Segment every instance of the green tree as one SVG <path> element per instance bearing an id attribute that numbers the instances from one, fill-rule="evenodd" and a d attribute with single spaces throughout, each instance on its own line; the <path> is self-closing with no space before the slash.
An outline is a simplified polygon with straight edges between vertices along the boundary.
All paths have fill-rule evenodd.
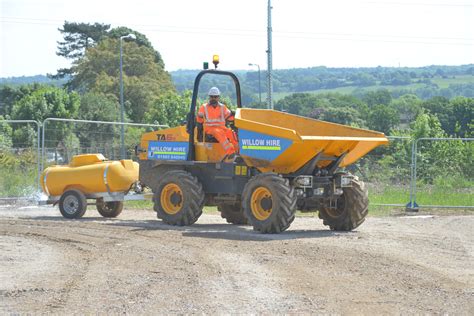
<path id="1" fill-rule="evenodd" d="M 420 113 L 422 113 L 422 101 L 415 95 L 407 94 L 395 99 L 394 98 L 390 104 L 390 107 L 394 108 L 398 114 L 400 121 L 407 124 L 413 122 Z"/>
<path id="2" fill-rule="evenodd" d="M 50 117 L 63 118 L 72 118 L 77 115 L 80 99 L 78 94 L 74 92 L 70 93 L 63 89 L 49 86 L 41 86 L 30 94 L 25 96 L 15 103 L 12 110 L 11 118 L 17 120 L 24 120 L 29 119 L 41 122 L 46 118 Z"/>
<path id="3" fill-rule="evenodd" d="M 113 122 L 114 121 L 120 121 L 120 116 L 119 105 L 114 96 L 107 96 L 102 94 L 86 93 L 81 98 L 78 114 L 78 118 L 84 120 Z M 114 135 L 118 134 L 120 130 L 120 126 L 115 126 L 108 124 L 93 124 L 91 123 L 78 125 L 76 131 L 82 147 L 88 147 L 103 148 L 107 144 L 113 144 L 114 140 Z"/>
<path id="4" fill-rule="evenodd" d="M 276 108 L 279 109 L 284 110 L 290 113 L 298 115 L 302 115 L 311 111 L 316 105 L 316 96 L 312 94 L 306 93 L 294 93 L 293 95 L 287 96 L 280 100 L 276 104 Z"/>
<path id="5" fill-rule="evenodd" d="M 110 25 L 95 23 L 94 24 L 69 22 L 65 21 L 63 27 L 59 29 L 65 40 L 58 42 L 57 55 L 73 61 L 73 62 L 78 60 L 84 56 L 86 50 L 90 47 L 94 45 L 107 35 Z M 54 78 L 63 78 L 67 75 L 73 75 L 75 72 L 74 66 L 70 68 L 65 68 L 59 69 L 56 75 L 52 76 Z"/>
<path id="6" fill-rule="evenodd" d="M 90 92 L 81 96 L 80 102 L 80 106 L 78 110 L 77 117 L 84 120 L 103 121 L 120 121 L 120 116 L 119 104 L 117 101 L 115 96 L 107 96 L 103 94 L 97 94 Z"/>
<path id="7" fill-rule="evenodd" d="M 146 112 L 151 106 L 154 100 L 163 93 L 174 90 L 170 75 L 164 70 L 161 64 L 156 63 L 156 55 L 154 50 L 145 46 L 140 46 L 132 41 L 128 42 L 124 40 L 123 47 L 123 69 L 124 91 L 125 108 L 128 118 L 135 122 L 142 122 Z M 71 82 L 71 87 L 80 91 L 90 91 L 96 93 L 108 95 L 115 95 L 117 101 L 119 98 L 119 40 L 108 38 L 102 41 L 96 46 L 89 49 L 84 57 L 77 64 L 77 74 Z"/>
<path id="8" fill-rule="evenodd" d="M 376 84 L 376 82 L 375 78 L 371 74 L 365 73 L 359 73 L 352 76 L 351 79 L 353 81 L 354 85 L 361 87 L 367 86 L 371 86 Z"/>
<path id="9" fill-rule="evenodd" d="M 145 116 L 145 122 L 152 124 L 159 124 L 173 126 L 180 125 L 186 118 L 186 114 L 188 113 L 190 104 L 191 104 L 192 92 L 188 90 L 179 95 L 173 92 L 169 92 L 161 95 L 155 100 L 152 106 Z"/>
<path id="10" fill-rule="evenodd" d="M 422 103 L 422 107 L 427 110 L 432 114 L 437 116 L 444 131 L 450 135 L 454 135 L 455 123 L 453 112 L 453 107 L 449 100 L 444 97 L 438 96 L 430 99 L 426 100 Z"/>
<path id="11" fill-rule="evenodd" d="M 0 86 L 0 115 L 2 115 L 6 118 L 10 117 L 13 107 L 14 103 L 18 101 L 25 96 L 30 94 L 42 86 L 38 84 L 33 84 L 31 85 L 23 85 L 18 87 L 14 87 L 7 85 Z"/>
<path id="12" fill-rule="evenodd" d="M 455 126 L 454 130 L 455 134 L 461 137 L 471 137 L 474 135 L 473 131 L 474 127 L 474 98 L 457 97 L 449 101 L 453 109 L 453 114 L 455 122 Z"/>
<path id="13" fill-rule="evenodd" d="M 276 104 L 276 108 L 279 109 L 284 110 L 290 113 L 315 118 L 319 118 L 323 119 L 322 114 L 327 111 L 327 118 L 336 119 L 337 115 L 341 120 L 338 121 L 347 121 L 346 118 L 342 119 L 343 114 L 351 116 L 347 109 L 350 108 L 356 111 L 358 113 L 353 115 L 355 120 L 355 125 L 364 125 L 362 119 L 360 118 L 367 114 L 367 106 L 360 100 L 355 97 L 338 93 L 315 94 L 305 93 L 296 93 L 279 100 Z M 344 108 L 347 110 L 335 110 L 335 108 Z"/>
<path id="14" fill-rule="evenodd" d="M 363 101 L 370 107 L 371 107 L 382 104 L 383 105 L 389 105 L 392 100 L 392 97 L 389 91 L 385 89 L 380 89 L 380 90 L 373 92 L 369 92 L 365 95 L 363 97 Z"/>
<path id="15" fill-rule="evenodd" d="M 39 86 L 38 89 L 25 96 L 16 102 L 13 106 L 11 118 L 15 120 L 35 120 L 42 123 L 47 117 L 60 118 L 72 118 L 76 117 L 79 106 L 79 95 L 74 92 L 69 93 L 63 89 L 49 86 Z M 18 145 L 23 144 L 30 144 L 34 138 L 30 136 L 37 132 L 30 127 L 27 129 L 15 130 L 13 142 Z M 55 130 L 51 125 L 47 135 L 48 139 L 55 139 L 59 141 L 65 137 L 70 130 L 63 125 Z M 56 146 L 57 142 L 53 145 Z"/>
<path id="16" fill-rule="evenodd" d="M 155 63 L 159 64 L 163 69 L 164 67 L 164 62 L 162 58 L 160 53 L 154 49 L 151 43 L 145 35 L 139 32 L 138 32 L 126 27 L 118 27 L 109 31 L 107 35 L 108 37 L 113 38 L 118 40 L 122 36 L 126 36 L 130 34 L 134 34 L 136 38 L 136 39 L 132 40 L 139 46 L 143 46 L 151 49 L 154 50 L 155 56 Z"/>
<path id="17" fill-rule="evenodd" d="M 399 124 L 400 118 L 399 114 L 396 110 L 389 106 L 381 104 L 374 106 L 371 110 L 369 114 L 368 120 L 368 124 L 369 128 L 378 131 L 380 131 L 386 134 L 389 134 L 390 130 L 395 127 Z"/>
<path id="18" fill-rule="evenodd" d="M 353 108 L 347 107 L 331 107 L 322 111 L 320 118 L 325 121 L 337 123 L 346 125 L 350 125 L 356 127 L 364 127 L 365 123 L 360 117 L 359 112 Z"/>
<path id="19" fill-rule="evenodd" d="M 95 46 L 101 41 L 107 38 L 119 40 L 120 36 L 125 36 L 129 34 L 134 34 L 136 38 L 134 41 L 137 45 L 147 47 L 154 50 L 152 44 L 145 35 L 126 27 L 118 27 L 110 30 L 110 25 L 106 24 L 96 23 L 92 24 L 88 23 L 78 23 L 65 21 L 63 27 L 59 29 L 63 37 L 63 41 L 58 42 L 57 51 L 57 55 L 73 61 L 73 67 L 59 69 L 56 75 L 50 76 L 56 79 L 63 78 L 66 76 L 73 76 L 77 74 L 76 64 L 84 57 L 87 50 Z M 154 51 L 155 57 L 155 62 L 164 68 L 164 63 L 159 52 Z"/>
<path id="20" fill-rule="evenodd" d="M 11 140 L 12 128 L 6 123 L 1 123 L 4 118 L 0 114 L 0 150 L 5 149 L 11 148 L 12 146 L 12 138 Z"/>
<path id="21" fill-rule="evenodd" d="M 417 161 L 417 174 L 422 181 L 429 183 L 433 183 L 436 179 L 444 177 L 452 177 L 458 175 L 464 175 L 466 166 L 473 162 L 466 161 L 466 157 L 472 157 L 472 147 L 469 147 L 469 144 L 454 140 L 447 141 L 437 140 L 423 140 L 418 142 Z M 430 114 L 420 114 L 413 125 L 412 136 L 413 139 L 426 138 L 443 138 L 447 137 L 437 117 Z"/>

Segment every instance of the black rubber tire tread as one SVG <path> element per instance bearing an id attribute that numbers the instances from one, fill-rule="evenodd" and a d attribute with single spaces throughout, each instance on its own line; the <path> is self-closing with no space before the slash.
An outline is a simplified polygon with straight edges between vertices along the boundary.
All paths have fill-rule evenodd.
<path id="1" fill-rule="evenodd" d="M 96 208 L 100 215 L 107 218 L 114 218 L 116 217 L 122 212 L 123 208 L 123 202 L 121 201 L 112 201 L 114 202 L 109 202 L 97 203 Z"/>
<path id="2" fill-rule="evenodd" d="M 163 174 L 157 182 L 153 192 L 154 209 L 157 213 L 157 217 L 167 224 L 177 226 L 186 226 L 191 225 L 196 222 L 201 215 L 204 205 L 204 200 L 205 196 L 201 185 L 197 179 L 189 173 L 183 170 L 172 170 Z M 165 212 L 161 205 L 160 197 L 162 189 L 169 183 L 173 183 L 179 186 L 183 193 L 183 205 L 180 211 L 175 214 L 169 214 Z"/>
<path id="3" fill-rule="evenodd" d="M 157 187 L 161 178 L 160 176 L 166 173 L 167 172 L 177 170 L 185 170 L 180 166 L 159 165 L 152 168 L 140 168 L 140 171 L 145 173 L 146 174 L 139 177 L 147 179 L 146 180 L 146 182 L 142 182 L 144 185 L 152 189 L 152 192 Z"/>
<path id="4" fill-rule="evenodd" d="M 244 214 L 244 212 L 242 208 L 241 203 L 236 203 L 234 204 L 222 204 L 218 205 L 218 211 L 220 212 L 222 219 L 226 219 L 227 223 L 238 225 L 248 225 L 248 221 Z"/>
<path id="5" fill-rule="evenodd" d="M 290 185 L 288 180 L 275 173 L 261 173 L 251 178 L 244 188 L 242 196 L 242 205 L 244 210 L 244 214 L 255 231 L 263 233 L 280 233 L 288 229 L 295 217 L 297 199 L 294 188 Z M 273 203 L 271 215 L 266 220 L 259 220 L 253 215 L 250 205 L 251 196 L 255 189 L 262 186 L 267 188 L 272 194 L 272 203 Z"/>
<path id="6" fill-rule="evenodd" d="M 364 182 L 359 180 L 358 177 L 354 177 L 351 182 L 352 183 L 352 187 L 343 188 L 343 195 L 340 197 L 345 199 L 343 213 L 336 217 L 330 215 L 330 210 L 325 207 L 320 208 L 318 215 L 320 219 L 323 219 L 323 224 L 330 227 L 331 230 L 340 231 L 350 231 L 361 225 L 364 221 L 368 213 L 368 204 L 369 206 L 368 192 Z"/>
<path id="7" fill-rule="evenodd" d="M 81 191 L 73 189 L 66 191 L 62 194 L 58 204 L 59 204 L 59 210 L 63 217 L 70 219 L 77 219 L 82 217 L 85 213 L 87 209 L 87 200 L 85 196 Z M 78 209 L 73 213 L 72 214 L 65 211 L 64 206 L 64 200 L 70 195 L 71 195 L 75 196 L 78 201 Z"/>

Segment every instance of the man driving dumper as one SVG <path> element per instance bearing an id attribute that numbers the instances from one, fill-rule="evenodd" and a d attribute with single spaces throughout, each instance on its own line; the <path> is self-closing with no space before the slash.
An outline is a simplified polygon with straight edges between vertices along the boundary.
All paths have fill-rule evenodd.
<path id="1" fill-rule="evenodd" d="M 204 124 L 204 133 L 213 136 L 221 145 L 224 149 L 226 156 L 222 159 L 234 160 L 238 146 L 238 143 L 235 135 L 233 131 L 226 127 L 226 121 L 233 121 L 234 117 L 231 111 L 223 103 L 219 102 L 220 98 L 220 90 L 216 87 L 212 87 L 209 91 L 208 95 L 209 97 L 209 101 L 201 106 L 197 115 L 197 124 Z"/>

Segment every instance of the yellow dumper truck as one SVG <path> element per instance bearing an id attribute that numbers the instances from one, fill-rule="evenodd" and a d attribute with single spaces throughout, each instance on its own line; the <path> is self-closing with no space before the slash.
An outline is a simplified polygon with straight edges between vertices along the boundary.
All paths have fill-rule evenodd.
<path id="1" fill-rule="evenodd" d="M 195 79 L 192 101 L 185 125 L 144 134 L 135 151 L 139 158 L 139 181 L 152 189 L 154 206 L 158 218 L 171 225 L 190 225 L 198 220 L 204 206 L 216 206 L 229 223 L 253 225 L 254 230 L 264 233 L 279 233 L 287 229 L 294 219 L 296 210 L 318 210 L 320 218 L 333 230 L 351 230 L 363 223 L 368 211 L 368 198 L 366 186 L 356 176 L 340 171 L 342 167 L 350 165 L 379 145 L 388 143 L 387 137 L 381 133 L 302 117 L 272 110 L 241 108 L 240 80 L 232 73 L 218 70 L 202 70 Z M 236 88 L 237 106 L 233 128 L 238 138 L 240 151 L 237 159 L 232 162 L 221 161 L 225 155 L 221 146 L 210 136 L 199 132 L 196 123 L 196 106 L 201 78 L 206 75 L 230 76 L 233 80 Z"/>
<path id="2" fill-rule="evenodd" d="M 154 207 L 158 217 L 167 224 L 183 226 L 195 223 L 201 214 L 204 206 L 216 206 L 228 223 L 249 224 L 257 231 L 264 233 L 279 233 L 286 230 L 294 220 L 296 210 L 307 211 L 319 210 L 319 216 L 330 229 L 347 231 L 358 227 L 364 220 L 368 212 L 368 194 L 364 183 L 355 176 L 340 169 L 355 162 L 377 146 L 388 143 L 387 137 L 381 133 L 302 117 L 272 110 L 242 108 L 239 79 L 233 73 L 219 70 L 202 70 L 195 79 L 192 101 L 185 125 L 144 134 L 135 149 L 138 161 L 125 160 L 109 162 L 100 154 L 76 156 L 68 166 L 57 166 L 46 169 L 42 178 L 43 189 L 48 196 L 48 203 L 58 203 L 63 217 L 78 218 L 84 214 L 88 199 L 95 199 L 98 211 L 105 217 L 116 217 L 121 211 L 128 192 L 139 181 L 141 185 L 151 188 Z M 233 128 L 238 138 L 239 154 L 234 161 L 223 161 L 225 154 L 223 149 L 211 135 L 205 135 L 196 123 L 196 106 L 201 78 L 206 75 L 228 76 L 235 82 L 237 106 Z"/>

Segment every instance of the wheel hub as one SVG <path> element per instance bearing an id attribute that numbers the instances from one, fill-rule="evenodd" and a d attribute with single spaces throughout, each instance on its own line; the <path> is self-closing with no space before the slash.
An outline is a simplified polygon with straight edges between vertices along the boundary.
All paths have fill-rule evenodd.
<path id="1" fill-rule="evenodd" d="M 177 206 L 182 202 L 182 198 L 180 194 L 176 192 L 173 192 L 170 199 L 171 203 L 175 206 Z"/>
<path id="2" fill-rule="evenodd" d="M 264 210 L 268 212 L 269 211 L 272 209 L 272 199 L 269 197 L 264 197 L 261 201 L 261 206 L 263 209 Z"/>
<path id="3" fill-rule="evenodd" d="M 79 205 L 79 201 L 73 196 L 67 196 L 64 201 L 64 211 L 69 214 L 74 214 L 78 209 Z"/>

